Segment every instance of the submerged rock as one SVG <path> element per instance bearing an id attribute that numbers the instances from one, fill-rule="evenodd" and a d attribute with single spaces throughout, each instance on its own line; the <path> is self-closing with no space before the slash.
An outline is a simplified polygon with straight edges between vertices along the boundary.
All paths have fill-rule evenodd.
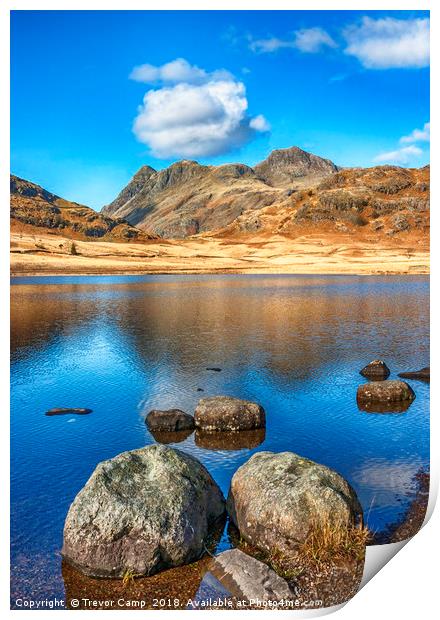
<path id="1" fill-rule="evenodd" d="M 211 450 L 231 450 L 250 449 L 258 446 L 265 440 L 266 430 L 264 428 L 238 432 L 232 431 L 205 432 L 201 430 L 196 430 L 195 435 L 195 444 L 199 447 Z"/>
<path id="2" fill-rule="evenodd" d="M 173 432 L 177 431 L 190 430 L 194 429 L 194 417 L 178 409 L 172 409 L 168 410 L 151 410 L 146 417 L 145 421 L 150 431 L 160 431 Z"/>
<path id="3" fill-rule="evenodd" d="M 218 367 L 207 367 L 206 370 L 211 371 L 217 372 L 221 372 L 222 369 Z"/>
<path id="4" fill-rule="evenodd" d="M 360 385 L 357 391 L 357 404 L 361 407 L 369 406 L 369 410 L 372 411 L 375 405 L 380 404 L 392 407 L 397 403 L 410 404 L 415 398 L 415 394 L 411 387 L 406 382 L 397 380 L 388 380 L 386 381 L 375 381 Z"/>
<path id="5" fill-rule="evenodd" d="M 390 374 L 390 371 L 386 364 L 381 360 L 374 360 L 366 365 L 360 372 L 360 374 L 368 378 L 375 380 L 384 380 L 388 378 Z"/>
<path id="6" fill-rule="evenodd" d="M 304 542 L 312 529 L 324 524 L 332 524 L 336 527 L 348 527 L 362 521 L 362 509 L 355 492 L 344 478 L 329 468 L 290 452 L 277 453 L 267 452 L 260 452 L 255 454 L 237 470 L 232 479 L 227 504 L 229 514 L 234 525 L 238 528 L 240 535 L 254 546 L 269 552 L 277 550 L 287 553 L 295 549 L 298 543 Z"/>
<path id="7" fill-rule="evenodd" d="M 83 415 L 90 414 L 92 411 L 92 409 L 84 408 L 54 408 L 47 411 L 45 415 L 47 416 L 64 415 L 70 414 Z"/>
<path id="8" fill-rule="evenodd" d="M 98 465 L 88 482 L 76 497 L 69 510 L 64 527 L 63 557 L 87 575 L 94 577 L 111 577 L 120 578 L 128 573 L 140 576 L 154 574 L 164 569 L 189 563 L 199 558 L 225 512 L 224 499 L 219 488 L 203 465 L 196 458 L 170 447 L 155 444 L 144 448 L 123 453 Z"/>
<path id="9" fill-rule="evenodd" d="M 430 367 L 428 366 L 416 371 L 411 371 L 399 373 L 398 376 L 402 378 L 410 379 L 414 379 L 423 381 L 428 382 L 430 381 Z"/>
<path id="10" fill-rule="evenodd" d="M 252 402 L 226 396 L 215 396 L 201 399 L 196 408 L 194 417 L 196 429 L 197 428 L 207 432 L 220 431 L 231 431 L 248 430 L 260 428 L 264 428 L 266 423 L 264 409 L 259 404 Z"/>
<path id="11" fill-rule="evenodd" d="M 240 600 L 279 601 L 283 599 L 291 599 L 293 594 L 286 581 L 265 564 L 237 549 L 232 549 L 223 552 L 213 558 L 208 567 L 210 571 L 233 596 Z"/>

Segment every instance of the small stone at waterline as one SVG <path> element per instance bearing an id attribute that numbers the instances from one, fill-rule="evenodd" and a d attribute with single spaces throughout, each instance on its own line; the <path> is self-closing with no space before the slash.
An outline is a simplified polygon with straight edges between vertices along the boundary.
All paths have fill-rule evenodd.
<path id="1" fill-rule="evenodd" d="M 215 397 L 202 398 L 197 405 L 194 416 L 195 424 L 196 428 L 207 432 L 226 431 L 239 431 L 256 429 L 265 427 L 266 423 L 264 409 L 257 403 L 226 396 L 213 396 Z"/>
<path id="2" fill-rule="evenodd" d="M 172 409 L 168 410 L 151 410 L 146 417 L 145 421 L 150 431 L 157 431 L 172 432 L 188 430 L 192 430 L 194 427 L 194 417 L 178 409 Z"/>
<path id="3" fill-rule="evenodd" d="M 49 410 L 44 414 L 47 416 L 63 415 L 70 414 L 84 415 L 92 413 L 92 409 L 84 408 L 54 408 Z"/>
<path id="4" fill-rule="evenodd" d="M 411 387 L 406 382 L 397 380 L 388 380 L 386 381 L 375 381 L 360 385 L 357 391 L 357 399 L 358 405 L 370 404 L 375 403 L 388 404 L 412 402 L 415 398 L 415 394 Z"/>
<path id="5" fill-rule="evenodd" d="M 390 371 L 386 364 L 381 360 L 373 360 L 360 371 L 360 374 L 370 379 L 379 380 L 384 380 L 388 378 L 390 374 Z"/>

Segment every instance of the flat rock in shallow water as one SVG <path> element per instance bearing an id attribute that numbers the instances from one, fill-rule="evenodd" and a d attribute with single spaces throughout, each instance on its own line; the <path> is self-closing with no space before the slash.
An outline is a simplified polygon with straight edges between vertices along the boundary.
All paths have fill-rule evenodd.
<path id="1" fill-rule="evenodd" d="M 277 453 L 267 452 L 258 452 L 236 471 L 232 479 L 227 504 L 228 512 L 233 523 L 244 538 L 254 546 L 270 552 L 277 550 L 289 553 L 296 548 L 297 544 L 305 541 L 310 531 L 322 524 L 332 524 L 336 527 L 349 527 L 362 519 L 362 509 L 355 492 L 344 478 L 329 468 L 290 452 Z"/>
<path id="2" fill-rule="evenodd" d="M 194 429 L 194 417 L 178 409 L 171 409 L 169 410 L 153 410 L 148 413 L 145 421 L 150 431 L 159 431 L 174 432 Z"/>
<path id="3" fill-rule="evenodd" d="M 377 380 L 384 380 L 388 378 L 390 374 L 390 371 L 386 364 L 381 360 L 374 360 L 366 365 L 360 372 L 360 374 L 370 379 Z"/>
<path id="4" fill-rule="evenodd" d="M 411 371 L 399 373 L 398 376 L 402 378 L 419 380 L 427 382 L 431 381 L 430 380 L 430 367 L 426 367 L 416 371 Z"/>
<path id="5" fill-rule="evenodd" d="M 286 581 L 265 564 L 237 549 L 230 549 L 213 558 L 209 566 L 210 571 L 231 593 L 235 597 L 240 600 L 278 601 L 292 598 L 293 594 Z"/>
<path id="6" fill-rule="evenodd" d="M 251 430 L 265 427 L 266 423 L 264 409 L 257 403 L 226 396 L 213 396 L 215 397 L 202 398 L 197 405 L 194 416 L 195 423 L 195 427 L 206 432 Z"/>
<path id="7" fill-rule="evenodd" d="M 357 391 L 357 401 L 360 406 L 368 404 L 380 403 L 384 405 L 390 405 L 394 403 L 411 403 L 415 398 L 415 394 L 411 387 L 406 382 L 397 380 L 388 380 L 386 381 L 375 381 L 360 385 Z"/>
<path id="8" fill-rule="evenodd" d="M 123 453 L 98 465 L 88 482 L 76 497 L 69 510 L 64 527 L 63 557 L 87 575 L 94 577 L 122 577 L 128 573 L 140 576 L 153 574 L 170 567 L 183 565 L 198 559 L 204 551 L 220 522 L 225 510 L 223 495 L 205 467 L 194 457 L 166 446 L 156 444 L 143 448 Z"/>
<path id="9" fill-rule="evenodd" d="M 54 408 L 47 411 L 45 415 L 47 416 L 64 415 L 71 414 L 84 415 L 92 413 L 92 409 L 84 408 Z"/>

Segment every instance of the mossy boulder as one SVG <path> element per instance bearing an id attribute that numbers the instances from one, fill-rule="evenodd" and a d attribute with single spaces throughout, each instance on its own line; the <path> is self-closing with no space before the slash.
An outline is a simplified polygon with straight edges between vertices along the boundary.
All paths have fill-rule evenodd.
<path id="1" fill-rule="evenodd" d="M 362 509 L 355 492 L 346 480 L 336 472 L 329 468 L 291 452 L 276 453 L 268 452 L 258 452 L 237 470 L 232 479 L 227 504 L 228 511 L 232 521 L 239 531 L 242 537 L 254 546 L 270 553 L 278 552 L 289 553 L 306 540 L 310 532 L 322 524 L 331 524 L 335 527 L 350 527 L 362 521 Z"/>
<path id="2" fill-rule="evenodd" d="M 126 574 L 149 575 L 167 568 L 189 563 L 199 558 L 208 544 L 225 511 L 224 498 L 219 488 L 203 465 L 195 458 L 182 452 L 163 445 L 153 445 L 143 448 L 123 453 L 98 465 L 86 485 L 77 495 L 69 510 L 64 527 L 64 541 L 62 552 L 64 558 L 87 575 L 94 577 L 110 577 L 121 578 Z"/>

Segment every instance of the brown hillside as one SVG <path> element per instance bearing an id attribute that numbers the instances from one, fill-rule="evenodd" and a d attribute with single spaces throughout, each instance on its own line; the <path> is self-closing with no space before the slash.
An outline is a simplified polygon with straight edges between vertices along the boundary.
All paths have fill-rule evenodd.
<path id="1" fill-rule="evenodd" d="M 10 204 L 11 228 L 12 232 L 39 233 L 50 232 L 70 239 L 143 242 L 154 237 L 135 228 L 122 219 L 114 219 L 101 214 L 88 207 L 65 200 L 35 184 L 15 176 L 11 174 L 10 187 Z"/>

